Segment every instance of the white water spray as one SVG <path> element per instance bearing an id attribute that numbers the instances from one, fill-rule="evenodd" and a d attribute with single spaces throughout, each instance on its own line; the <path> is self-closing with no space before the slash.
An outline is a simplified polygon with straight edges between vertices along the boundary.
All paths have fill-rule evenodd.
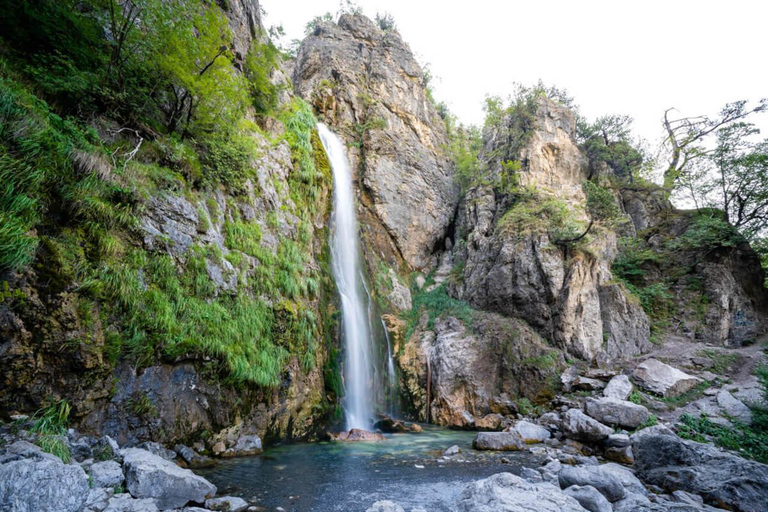
<path id="1" fill-rule="evenodd" d="M 332 260 L 332 270 L 340 296 L 342 315 L 342 334 L 345 347 L 343 370 L 345 392 L 344 403 L 346 428 L 371 429 L 373 414 L 373 372 L 372 343 L 365 303 L 362 293 L 363 284 L 360 269 L 357 225 L 355 211 L 355 198 L 352 182 L 352 176 L 343 142 L 321 122 L 318 126 L 318 132 L 332 168 L 334 187 L 331 252 Z"/>

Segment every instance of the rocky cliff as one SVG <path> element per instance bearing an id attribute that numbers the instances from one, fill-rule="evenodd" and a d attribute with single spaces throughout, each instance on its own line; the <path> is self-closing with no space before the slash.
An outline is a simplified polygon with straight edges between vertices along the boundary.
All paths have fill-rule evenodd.
<path id="1" fill-rule="evenodd" d="M 336 337 L 332 317 L 336 295 L 328 271 L 327 222 L 330 212 L 330 168 L 315 132 L 311 109 L 280 87 L 276 113 L 258 118 L 261 126 L 248 119 L 233 138 L 198 145 L 172 137 L 118 128 L 115 120 L 103 115 L 94 122 L 98 138 L 96 151 L 72 151 L 63 163 L 94 184 L 119 190 L 125 195 L 100 197 L 101 216 L 83 217 L 60 208 L 34 227 L 39 246 L 31 265 L 1 274 L 4 288 L 0 308 L 0 408 L 2 415 L 33 412 L 53 399 L 64 399 L 73 406 L 71 420 L 85 432 L 110 434 L 122 443 L 154 440 L 167 443 L 205 438 L 227 427 L 233 440 L 239 434 L 257 434 L 268 439 L 305 438 L 317 432 L 318 422 L 333 408 L 338 390 L 326 381 L 334 378 Z M 229 1 L 223 20 L 230 26 L 232 73 L 240 73 L 246 66 L 246 56 L 263 50 L 267 42 L 262 30 L 257 1 Z M 33 109 L 19 99 L 15 105 L 40 124 L 48 122 L 45 111 Z M 269 69 L 269 80 L 276 85 L 287 82 L 281 67 Z M 104 218 L 114 210 L 124 212 L 125 221 L 106 224 Z M 123 148 L 136 148 L 129 161 L 116 161 L 115 155 Z M 27 124 L 14 135 L 19 140 L 37 135 Z M 111 159 L 99 147 L 116 147 Z M 88 235 L 98 228 L 96 239 Z"/>
<path id="2" fill-rule="evenodd" d="M 441 247 L 453 217 L 458 200 L 458 191 L 453 183 L 452 163 L 446 151 L 447 140 L 443 124 L 427 92 L 424 73 L 397 32 L 384 31 L 363 15 L 342 15 L 337 24 L 330 22 L 321 23 L 301 44 L 294 68 L 293 79 L 296 92 L 315 107 L 319 116 L 343 137 L 348 146 L 351 165 L 356 170 L 361 216 L 367 226 L 368 250 L 385 257 L 390 265 L 403 261 L 409 268 L 420 269 L 435 265 L 433 252 Z"/>

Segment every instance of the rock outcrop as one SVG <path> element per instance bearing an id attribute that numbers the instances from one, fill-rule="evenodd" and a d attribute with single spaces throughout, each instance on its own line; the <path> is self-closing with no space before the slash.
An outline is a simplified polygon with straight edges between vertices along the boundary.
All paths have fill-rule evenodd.
<path id="1" fill-rule="evenodd" d="M 442 121 L 428 95 L 423 71 L 397 32 L 382 30 L 363 15 L 342 15 L 337 23 L 323 22 L 300 45 L 292 78 L 297 93 L 315 106 L 321 117 L 339 133 L 350 146 L 350 162 L 353 169 L 359 169 L 358 192 L 363 207 L 369 211 L 360 216 L 369 233 L 367 250 L 390 256 L 387 261 L 392 265 L 400 255 L 411 268 L 420 269 L 434 263 L 431 253 L 441 247 L 458 201 L 458 191 L 453 182 L 453 165 L 446 153 L 447 140 Z M 374 232 L 381 226 L 388 237 Z"/>
<path id="2" fill-rule="evenodd" d="M 718 449 L 713 446 L 684 440 L 672 435 L 655 435 L 651 434 L 633 438 L 633 450 L 635 454 L 638 474 L 643 480 L 669 491 L 681 490 L 701 495 L 708 504 L 740 512 L 758 512 L 764 510 L 768 499 L 768 465 L 746 460 Z"/>
<path id="3" fill-rule="evenodd" d="M 523 396 L 532 399 L 545 399 L 554 393 L 550 383 L 563 365 L 562 355 L 546 345 L 536 333 L 523 322 L 483 312 L 475 312 L 470 326 L 457 318 L 450 316 L 436 319 L 431 330 L 426 316 L 420 320 L 399 359 L 400 375 L 406 397 L 413 407 L 414 416 L 423 421 L 429 420 L 440 425 L 474 428 L 476 421 L 490 414 L 509 414 L 514 412 L 514 404 L 504 405 L 512 396 Z"/>
<path id="4" fill-rule="evenodd" d="M 569 110 L 549 100 L 540 100 L 535 114 L 535 126 L 526 144 L 518 155 L 508 155 L 523 162 L 519 175 L 520 185 L 536 192 L 532 207 L 486 185 L 469 190 L 459 209 L 458 230 L 466 237 L 461 243 L 457 242 L 457 258 L 465 263 L 461 281 L 450 288 L 452 293 L 478 308 L 525 320 L 542 335 L 570 354 L 590 360 L 603 351 L 616 360 L 629 357 L 648 349 L 649 320 L 639 305 L 628 298 L 620 286 L 611 284 L 611 264 L 616 255 L 616 237 L 610 232 L 601 233 L 590 243 L 590 253 L 572 250 L 567 253 L 545 228 L 520 224 L 507 226 L 507 212 L 522 208 L 537 208 L 536 203 L 551 203 L 567 210 L 574 220 L 585 219 L 585 196 L 581 186 L 588 172 L 585 158 L 574 140 L 575 118 Z M 484 155 L 494 155 L 507 150 L 508 142 L 497 128 L 485 132 Z M 501 162 L 489 158 L 491 172 L 502 173 Z M 524 222 L 548 222 L 543 218 Z"/>

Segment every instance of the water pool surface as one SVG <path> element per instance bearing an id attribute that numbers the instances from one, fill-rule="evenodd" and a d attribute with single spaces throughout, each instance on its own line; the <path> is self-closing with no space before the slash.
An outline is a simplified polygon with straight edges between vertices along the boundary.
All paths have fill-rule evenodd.
<path id="1" fill-rule="evenodd" d="M 269 511 L 281 508 L 287 512 L 317 511 L 322 512 L 363 512 L 377 500 L 390 499 L 399 503 L 408 512 L 419 506 L 430 512 L 450 511 L 460 492 L 468 482 L 504 471 L 519 473 L 523 466 L 537 467 L 542 458 L 527 452 L 481 452 L 471 449 L 474 432 L 456 431 L 425 425 L 421 434 L 386 434 L 387 440 L 378 442 L 336 443 L 328 442 L 285 444 L 268 448 L 261 456 L 224 460 L 215 467 L 196 471 L 218 486 L 218 495 L 236 495 L 255 502 Z M 445 461 L 442 457 L 442 451 L 455 443 L 463 452 Z"/>

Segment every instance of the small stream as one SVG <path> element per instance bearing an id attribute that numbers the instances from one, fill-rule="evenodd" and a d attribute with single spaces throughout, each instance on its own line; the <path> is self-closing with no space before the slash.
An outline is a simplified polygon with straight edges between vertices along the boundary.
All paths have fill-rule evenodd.
<path id="1" fill-rule="evenodd" d="M 196 471 L 217 485 L 219 495 L 236 495 L 255 502 L 271 511 L 281 507 L 287 512 L 317 511 L 322 512 L 363 512 L 377 500 L 390 499 L 399 503 L 409 512 L 413 507 L 422 507 L 431 512 L 449 511 L 466 483 L 497 473 L 507 471 L 519 474 L 522 466 L 539 467 L 541 459 L 529 452 L 479 452 L 471 448 L 475 432 L 457 431 L 424 425 L 424 432 L 417 434 L 387 434 L 386 442 L 340 443 L 324 442 L 287 444 L 270 447 L 261 456 L 224 460 L 214 468 Z M 447 461 L 442 459 L 442 451 L 455 443 L 463 452 Z"/>

